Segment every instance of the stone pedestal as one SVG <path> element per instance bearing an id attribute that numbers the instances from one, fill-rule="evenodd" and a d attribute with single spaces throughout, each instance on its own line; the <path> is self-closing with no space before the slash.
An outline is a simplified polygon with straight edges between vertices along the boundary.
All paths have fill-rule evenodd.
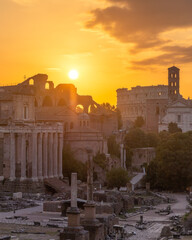
<path id="1" fill-rule="evenodd" d="M 80 225 L 80 212 L 78 208 L 76 207 L 70 207 L 67 211 L 68 222 L 68 226 L 71 227 L 79 227 Z"/>
<path id="2" fill-rule="evenodd" d="M 150 190 L 150 183 L 148 181 L 146 184 L 146 192 L 149 192 Z"/>
<path id="3" fill-rule="evenodd" d="M 64 228 L 63 232 L 61 233 L 60 234 L 60 240 L 70 240 L 68 239 L 73 240 L 89 240 L 89 232 L 85 230 L 83 230 L 85 229 L 81 226 L 77 227 L 68 227 Z"/>
<path id="4" fill-rule="evenodd" d="M 96 240 L 105 239 L 104 232 L 104 225 L 98 221 L 95 217 L 96 210 L 95 209 L 95 204 L 93 203 L 86 203 L 85 205 L 84 203 L 85 213 L 85 217 L 81 220 L 81 224 L 84 228 L 85 230 L 89 231 L 89 239 L 92 240 Z"/>
<path id="5" fill-rule="evenodd" d="M 84 204 L 85 214 L 85 219 L 86 219 L 89 220 L 87 219 L 91 220 L 95 219 L 96 209 L 95 208 L 95 204 L 93 203 L 86 203 Z"/>
<path id="6" fill-rule="evenodd" d="M 81 225 L 80 227 L 80 212 L 77 206 L 77 173 L 72 173 L 71 176 L 71 207 L 67 209 L 68 225 L 68 227 L 65 227 L 63 231 L 60 235 L 60 240 L 89 240 L 89 232 L 85 230 L 84 229 Z"/>

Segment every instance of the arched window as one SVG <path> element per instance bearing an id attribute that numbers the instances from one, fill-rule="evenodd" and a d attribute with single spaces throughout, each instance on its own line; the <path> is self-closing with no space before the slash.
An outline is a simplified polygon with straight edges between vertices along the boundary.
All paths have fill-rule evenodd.
<path id="1" fill-rule="evenodd" d="M 23 115 L 24 120 L 28 119 L 28 107 L 29 106 L 25 105 L 24 104 Z"/>
<path id="2" fill-rule="evenodd" d="M 53 106 L 52 100 L 50 96 L 45 96 L 43 100 L 43 102 L 42 106 L 45 107 Z"/>
<path id="3" fill-rule="evenodd" d="M 45 89 L 50 89 L 50 87 L 49 83 L 46 83 L 45 85 Z"/>
<path id="4" fill-rule="evenodd" d="M 32 79 L 29 80 L 29 85 L 34 85 L 34 80 Z"/>
<path id="5" fill-rule="evenodd" d="M 83 113 L 84 109 L 83 105 L 80 104 L 76 106 L 76 112 L 79 113 Z"/>

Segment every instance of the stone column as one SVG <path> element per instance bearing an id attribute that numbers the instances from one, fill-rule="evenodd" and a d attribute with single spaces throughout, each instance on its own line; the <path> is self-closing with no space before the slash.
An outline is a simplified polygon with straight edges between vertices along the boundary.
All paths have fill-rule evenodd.
<path id="1" fill-rule="evenodd" d="M 37 153 L 38 151 L 38 164 L 37 162 L 38 168 L 38 179 L 42 180 L 43 179 L 42 172 L 42 156 L 43 158 L 42 153 L 42 133 L 40 133 L 38 137 L 38 142 L 37 140 L 38 146 L 37 145 L 38 150 Z"/>
<path id="2" fill-rule="evenodd" d="M 12 131 L 10 134 L 10 180 L 13 181 L 15 180 L 15 172 L 16 168 L 15 163 L 16 165 L 15 158 L 15 135 Z"/>
<path id="3" fill-rule="evenodd" d="M 48 146 L 47 148 L 48 144 L 48 134 L 46 133 L 44 133 L 43 142 L 43 176 L 44 178 L 48 178 L 48 163 L 47 165 L 48 159 L 48 153 L 47 155 L 48 151 Z"/>
<path id="4" fill-rule="evenodd" d="M 59 135 L 59 162 L 58 166 L 59 170 L 58 168 L 59 172 L 59 177 L 63 178 L 62 169 L 63 166 L 62 165 L 63 149 L 63 134 L 61 133 L 57 134 Z"/>
<path id="5" fill-rule="evenodd" d="M 53 133 L 50 133 L 49 136 L 49 150 L 48 148 L 49 152 L 49 157 L 48 159 L 49 163 L 48 176 L 49 178 L 53 178 Z"/>
<path id="6" fill-rule="evenodd" d="M 71 208 L 77 208 L 77 173 L 71 173 Z"/>
<path id="7" fill-rule="evenodd" d="M 37 181 L 38 180 L 37 177 L 37 133 L 32 133 L 32 179 L 33 181 Z"/>
<path id="8" fill-rule="evenodd" d="M 64 227 L 64 229 L 62 233 L 60 233 L 60 240 L 72 239 L 75 240 L 81 240 L 79 239 L 89 240 L 89 235 L 88 231 L 85 231 L 83 227 L 80 224 L 80 212 L 78 208 L 77 207 L 77 173 L 72 173 L 71 176 L 71 207 L 67 209 L 68 225 L 67 227 Z"/>
<path id="9" fill-rule="evenodd" d="M 124 147 L 124 155 L 123 164 L 123 168 L 126 169 L 126 149 Z"/>
<path id="10" fill-rule="evenodd" d="M 87 170 L 87 200 L 88 202 L 92 202 L 93 200 L 93 157 L 91 153 L 88 153 L 88 157 Z"/>
<path id="11" fill-rule="evenodd" d="M 123 149 L 124 145 L 122 144 L 120 144 L 120 156 L 121 164 L 121 168 L 123 168 L 124 156 Z"/>
<path id="12" fill-rule="evenodd" d="M 53 160 L 54 168 L 54 177 L 58 177 L 59 176 L 58 171 L 58 135 L 56 132 L 54 135 L 54 156 Z"/>
<path id="13" fill-rule="evenodd" d="M 26 179 L 26 138 L 25 133 L 22 133 L 21 135 L 22 139 L 21 140 L 21 176 L 20 180 L 22 181 Z"/>

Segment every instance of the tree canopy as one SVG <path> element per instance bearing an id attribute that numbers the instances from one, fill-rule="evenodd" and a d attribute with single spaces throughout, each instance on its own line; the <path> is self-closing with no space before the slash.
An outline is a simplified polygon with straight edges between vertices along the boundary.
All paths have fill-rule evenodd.
<path id="1" fill-rule="evenodd" d="M 127 186 L 126 185 L 129 181 L 129 179 L 128 172 L 122 168 L 114 168 L 110 170 L 107 174 L 107 185 L 110 189 L 111 188 L 117 187 L 119 189 L 121 187 Z"/>
<path id="2" fill-rule="evenodd" d="M 186 187 L 191 186 L 192 182 L 192 173 L 191 175 L 192 169 L 192 132 L 184 133 L 180 133 L 170 134 L 165 132 L 160 134 L 160 140 L 157 149 L 156 153 L 156 157 L 149 165 L 147 169 L 147 173 L 146 180 L 151 183 L 152 188 L 156 188 L 164 190 L 172 190 L 177 191 L 186 189 Z"/>
<path id="3" fill-rule="evenodd" d="M 65 145 L 63 149 L 63 175 L 64 177 L 68 177 L 70 181 L 72 171 L 73 172 L 77 172 L 78 176 L 78 180 L 79 179 L 83 181 L 86 181 L 87 177 L 87 169 L 86 164 L 84 164 L 81 162 L 75 159 L 75 157 L 74 157 L 70 147 L 69 145 Z"/>

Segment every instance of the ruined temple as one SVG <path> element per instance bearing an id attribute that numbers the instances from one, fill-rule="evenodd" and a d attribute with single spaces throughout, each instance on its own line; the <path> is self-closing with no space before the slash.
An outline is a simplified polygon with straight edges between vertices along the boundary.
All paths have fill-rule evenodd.
<path id="1" fill-rule="evenodd" d="M 62 178 L 62 152 L 64 143 L 70 144 L 73 152 L 78 156 L 81 161 L 85 162 L 87 158 L 86 152 L 86 148 L 92 148 L 94 155 L 98 152 L 103 153 L 107 153 L 106 137 L 108 133 L 117 130 L 117 123 L 116 116 L 112 113 L 103 113 L 102 107 L 93 100 L 91 96 L 85 96 L 79 95 L 74 85 L 70 84 L 60 84 L 55 87 L 53 82 L 48 80 L 47 74 L 38 74 L 29 78 L 23 82 L 13 86 L 6 86 L 0 87 L 0 181 L 8 180 L 11 182 L 17 181 L 22 182 L 29 180 L 33 182 L 38 182 L 48 178 Z M 108 118 L 112 118 L 112 122 L 105 132 L 105 126 Z M 91 108 L 95 110 L 91 114 Z"/>

